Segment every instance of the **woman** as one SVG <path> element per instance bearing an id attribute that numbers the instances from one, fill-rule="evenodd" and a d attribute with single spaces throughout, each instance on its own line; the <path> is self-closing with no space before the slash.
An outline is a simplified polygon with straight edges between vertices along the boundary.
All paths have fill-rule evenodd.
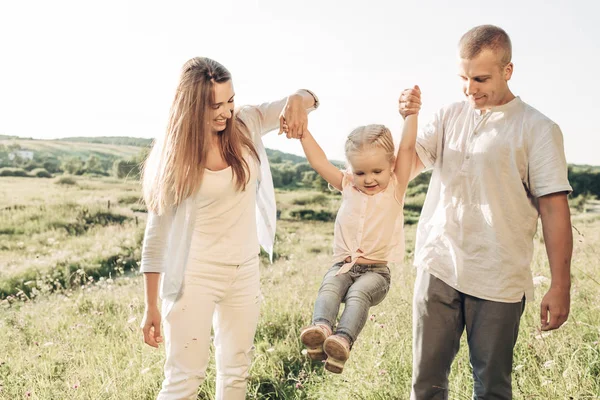
<path id="1" fill-rule="evenodd" d="M 210 59 L 197 57 L 184 64 L 171 112 L 166 134 L 155 142 L 143 169 L 143 193 L 149 212 L 142 253 L 141 270 L 144 274 L 146 308 L 142 325 L 145 343 L 156 348 L 163 339 L 160 332 L 161 316 L 157 304 L 159 281 L 162 275 L 161 291 L 164 338 L 166 350 L 165 377 L 158 399 L 196 399 L 198 387 L 204 379 L 208 361 L 212 323 L 213 327 L 217 370 L 216 399 L 244 399 L 254 337 L 259 315 L 260 294 L 259 279 L 259 242 L 271 255 L 275 230 L 275 201 L 271 177 L 261 135 L 277 128 L 283 120 L 291 127 L 287 137 L 300 138 L 307 127 L 307 113 L 318 106 L 318 99 L 308 90 L 301 90 L 279 101 L 234 110 L 234 92 L 230 73 L 220 64 Z"/>

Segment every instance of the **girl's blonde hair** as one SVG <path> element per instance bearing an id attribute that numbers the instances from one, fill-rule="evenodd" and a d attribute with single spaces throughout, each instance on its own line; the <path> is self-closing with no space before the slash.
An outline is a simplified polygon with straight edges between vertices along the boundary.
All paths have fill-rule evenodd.
<path id="1" fill-rule="evenodd" d="M 359 152 L 370 148 L 377 147 L 381 148 L 385 151 L 390 163 L 393 163 L 395 159 L 395 155 L 393 139 L 390 130 L 383 125 L 375 124 L 370 124 L 372 125 L 361 126 L 355 129 L 349 134 L 345 144 L 345 154 L 347 159 L 352 153 Z"/>
<path id="2" fill-rule="evenodd" d="M 165 134 L 156 139 L 150 152 L 142 168 L 142 183 L 144 199 L 149 210 L 159 215 L 163 214 L 168 208 L 178 205 L 197 191 L 201 184 L 212 133 L 210 128 L 211 106 L 214 102 L 214 83 L 223 83 L 231 80 L 231 75 L 225 67 L 216 61 L 203 57 L 196 57 L 186 62 L 183 67 L 174 100 L 172 104 L 167 128 Z M 227 121 L 225 130 L 219 133 L 219 150 L 226 163 L 231 166 L 238 190 L 244 190 L 250 175 L 250 168 L 243 155 L 243 149 L 247 148 L 251 156 L 258 160 L 258 154 L 243 122 L 236 114 Z"/>

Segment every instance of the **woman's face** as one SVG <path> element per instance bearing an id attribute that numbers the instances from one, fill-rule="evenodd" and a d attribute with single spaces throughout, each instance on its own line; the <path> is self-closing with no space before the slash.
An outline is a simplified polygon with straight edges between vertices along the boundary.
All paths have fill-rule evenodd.
<path id="1" fill-rule="evenodd" d="M 214 102 L 211 106 L 210 123 L 212 132 L 215 134 L 222 131 L 226 128 L 227 122 L 232 117 L 234 108 L 234 97 L 235 95 L 233 87 L 232 80 L 221 83 L 216 83 L 213 85 L 214 91 Z"/>

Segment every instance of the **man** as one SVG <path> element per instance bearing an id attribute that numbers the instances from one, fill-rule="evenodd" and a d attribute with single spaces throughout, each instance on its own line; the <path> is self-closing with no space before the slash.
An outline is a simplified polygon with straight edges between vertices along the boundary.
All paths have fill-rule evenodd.
<path id="1" fill-rule="evenodd" d="M 552 278 L 551 286 L 541 303 L 541 322 L 543 330 L 557 329 L 567 320 L 570 304 L 570 262 L 572 250 L 572 237 L 567 195 L 570 191 L 561 130 L 556 124 L 513 94 L 508 86 L 513 70 L 510 39 L 504 30 L 493 25 L 477 26 L 464 34 L 459 43 L 459 69 L 466 100 L 441 109 L 418 136 L 414 174 L 432 167 L 432 177 L 418 227 L 414 262 L 418 270 L 413 303 L 413 383 L 411 400 L 448 399 L 448 377 L 452 362 L 458 350 L 461 334 L 466 328 L 474 381 L 474 399 L 512 399 L 511 378 L 513 351 L 525 302 L 533 299 L 533 285 L 530 267 L 538 218 L 540 214 Z M 420 106 L 420 91 L 407 88 L 400 97 L 400 112 L 405 118 Z"/>

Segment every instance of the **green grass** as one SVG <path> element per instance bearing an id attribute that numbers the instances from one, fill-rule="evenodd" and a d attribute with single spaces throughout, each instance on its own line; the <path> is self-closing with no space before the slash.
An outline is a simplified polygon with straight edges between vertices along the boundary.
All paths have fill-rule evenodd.
<path id="1" fill-rule="evenodd" d="M 143 228 L 142 215 L 131 210 L 137 203 L 139 188 L 132 183 L 102 179 L 82 179 L 75 186 L 63 187 L 48 180 L 25 178 L 4 178 L 0 197 L 0 229 L 23 228 L 24 234 L 0 234 L 0 285 L 16 284 L 9 279 L 39 270 L 27 286 L 40 289 L 19 292 L 0 301 L 0 399 L 153 399 L 159 390 L 165 349 L 156 350 L 141 343 L 139 326 L 143 311 L 143 285 L 138 273 L 126 273 L 114 256 L 127 251 L 132 262 L 139 259 L 139 242 Z M 320 363 L 312 363 L 303 355 L 298 330 L 309 322 L 315 298 L 322 276 L 330 265 L 333 224 L 329 222 L 293 220 L 288 213 L 295 208 L 316 206 L 335 211 L 339 204 L 339 196 L 329 195 L 325 201 L 315 192 L 277 192 L 277 201 L 282 212 L 278 227 L 277 260 L 273 265 L 263 264 L 261 268 L 262 291 L 264 295 L 248 394 L 249 399 L 407 399 L 410 389 L 411 367 L 411 309 L 414 272 L 410 265 L 416 226 L 408 226 L 406 232 L 407 262 L 392 267 L 392 288 L 384 302 L 371 310 L 373 317 L 367 322 L 342 375 L 327 374 Z M 549 286 L 544 282 L 536 287 L 536 299 L 528 304 L 522 322 L 515 358 L 513 381 L 516 399 L 598 399 L 600 394 L 600 274 L 598 269 L 600 234 L 600 221 L 595 213 L 574 216 L 575 242 L 571 317 L 565 327 L 546 335 L 539 332 L 539 301 Z M 121 224 L 94 225 L 77 236 L 62 228 L 49 228 L 49 220 L 68 222 L 84 207 L 101 210 L 106 208 L 110 199 L 112 212 L 130 218 Z M 472 381 L 465 340 L 453 367 L 450 386 L 452 399 L 469 399 L 472 391 Z M 48 271 L 56 271 L 61 262 L 70 262 L 79 266 L 73 273 L 71 285 L 53 285 Z M 545 251 L 540 238 L 536 238 L 533 268 L 534 276 L 550 277 Z M 215 371 L 211 361 L 206 382 L 201 388 L 198 399 L 213 399 Z M 112 266 L 102 269 L 102 260 L 113 260 Z M 410 199 L 415 208 L 423 199 Z M 36 214 L 38 223 L 27 222 Z"/>

